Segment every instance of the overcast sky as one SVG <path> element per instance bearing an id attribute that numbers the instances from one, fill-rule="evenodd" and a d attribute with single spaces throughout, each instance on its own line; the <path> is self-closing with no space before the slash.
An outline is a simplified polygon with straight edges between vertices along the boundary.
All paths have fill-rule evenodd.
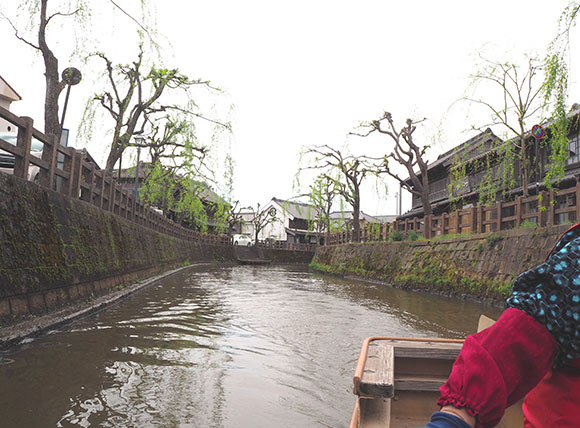
<path id="1" fill-rule="evenodd" d="M 468 88 L 470 74 L 476 70 L 478 52 L 494 59 L 520 58 L 523 53 L 544 57 L 548 44 L 556 34 L 558 19 L 567 1 L 331 1 L 193 1 L 159 0 L 151 3 L 162 48 L 161 53 L 166 67 L 176 67 L 189 76 L 207 78 L 225 90 L 225 94 L 215 99 L 215 109 L 207 108 L 209 113 L 224 114 L 232 104 L 233 136 L 222 139 L 220 151 L 231 150 L 235 160 L 235 185 L 233 197 L 246 205 L 265 204 L 271 197 L 290 198 L 298 192 L 293 186 L 300 150 L 308 145 L 325 144 L 340 148 L 346 144 L 356 153 L 382 154 L 390 150 L 388 139 L 346 137 L 361 121 L 374 119 L 387 109 L 401 126 L 407 117 L 428 119 L 416 135 L 417 141 L 435 142 L 429 153 L 431 159 L 474 135 L 464 131 L 488 119 L 460 104 L 450 107 Z M 6 21 L 0 21 L 1 60 L 0 73 L 24 99 L 11 107 L 14 113 L 33 117 L 38 128 L 42 129 L 44 93 L 43 63 L 29 47 L 16 40 Z M 73 91 L 65 126 L 71 128 L 71 146 L 86 147 L 103 166 L 108 143 L 102 136 L 88 142 L 75 137 L 86 99 L 95 91 L 94 77 L 99 70 L 96 62 L 79 65 L 69 58 L 64 42 L 55 48 L 62 68 L 72 64 L 81 69 L 86 77 Z M 121 62 L 130 62 L 136 54 L 135 25 L 119 14 L 116 18 L 105 17 L 85 30 L 97 47 Z M 397 183 L 389 181 L 388 197 L 368 184 L 363 193 L 362 210 L 370 214 L 394 214 Z M 571 56 L 571 103 L 580 99 L 577 89 L 577 57 Z M 580 41 L 573 31 L 572 52 L 580 47 Z M 0 6 L 8 11 L 12 0 L 0 0 Z M 404 209 L 409 208 L 410 196 L 403 197 Z M 52 40 L 56 42 L 60 31 L 56 25 Z M 98 128 L 105 129 L 112 123 L 104 121 Z M 118 1 L 129 8 L 134 1 Z"/>

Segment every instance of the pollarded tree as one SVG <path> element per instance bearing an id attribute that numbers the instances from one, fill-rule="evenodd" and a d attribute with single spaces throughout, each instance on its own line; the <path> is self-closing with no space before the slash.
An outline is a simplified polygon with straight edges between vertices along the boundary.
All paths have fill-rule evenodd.
<path id="1" fill-rule="evenodd" d="M 427 145 L 421 146 L 415 143 L 413 135 L 416 130 L 416 125 L 422 121 L 406 120 L 405 126 L 398 128 L 395 124 L 391 113 L 385 111 L 379 119 L 368 122 L 364 122 L 359 126 L 367 131 L 363 133 L 351 133 L 351 135 L 356 135 L 366 137 L 376 132 L 387 135 L 394 144 L 391 153 L 385 155 L 382 167 L 385 173 L 397 180 L 403 188 L 407 189 L 411 193 L 420 197 L 425 215 L 431 215 L 432 211 L 429 199 L 429 194 L 430 190 L 428 172 L 428 162 L 425 158 L 425 154 L 429 146 Z M 400 177 L 395 168 L 390 164 L 389 160 L 393 160 L 397 164 L 401 165 L 406 169 L 412 184 L 410 186 L 407 180 Z"/>
<path id="2" fill-rule="evenodd" d="M 179 113 L 188 118 L 189 122 L 193 125 L 193 119 L 201 119 L 230 130 L 230 125 L 209 118 L 199 111 L 189 92 L 195 86 L 203 87 L 215 92 L 219 92 L 218 88 L 212 86 L 208 80 L 196 79 L 190 79 L 176 69 L 158 68 L 152 65 L 148 71 L 143 71 L 144 63 L 143 48 L 141 44 L 136 61 L 130 64 L 124 64 L 115 65 L 102 53 L 95 54 L 105 62 L 107 76 L 110 89 L 95 95 L 94 100 L 107 111 L 113 120 L 114 124 L 111 146 L 107 159 L 105 169 L 111 172 L 126 149 L 134 144 L 133 139 L 135 135 L 154 133 L 157 120 L 166 120 L 168 114 Z M 162 95 L 186 96 L 187 100 L 185 105 L 171 103 L 166 105 L 162 101 Z M 149 141 L 157 150 L 171 142 L 165 139 L 161 141 Z M 90 107 L 87 111 L 90 117 L 91 111 Z M 173 127 L 172 132 L 177 128 Z"/>
<path id="3" fill-rule="evenodd" d="M 202 87 L 214 92 L 220 92 L 206 80 L 192 80 L 175 69 L 158 68 L 154 66 L 147 67 L 148 71 L 144 71 L 146 59 L 141 45 L 135 62 L 124 65 L 114 65 L 103 52 L 95 55 L 105 62 L 106 75 L 109 88 L 96 95 L 86 109 L 84 123 L 89 127 L 94 124 L 92 117 L 96 108 L 101 107 L 113 120 L 112 140 L 105 169 L 111 172 L 127 148 L 145 149 L 144 158 L 149 159 L 147 173 L 139 194 L 151 205 L 157 206 L 168 212 L 176 213 L 182 221 L 186 221 L 199 229 L 206 229 L 209 210 L 214 220 L 222 230 L 227 227 L 228 204 L 221 198 L 216 198 L 212 188 L 216 183 L 214 171 L 206 165 L 210 147 L 199 142 L 196 133 L 196 120 L 200 119 L 210 123 L 217 128 L 229 131 L 230 125 L 209 118 L 200 113 L 189 91 L 195 87 Z M 170 96 L 183 100 L 184 104 L 163 103 Z M 233 171 L 225 171 L 226 177 Z M 226 158 L 226 165 L 231 164 Z"/>
<path id="4" fill-rule="evenodd" d="M 50 2 L 55 8 L 49 12 L 49 0 L 32 0 L 21 3 L 18 7 L 28 18 L 29 23 L 26 29 L 18 27 L 17 23 L 0 11 L 0 18 L 4 18 L 14 30 L 15 37 L 37 51 L 42 55 L 44 63 L 44 72 L 46 85 L 44 109 L 45 134 L 60 136 L 62 128 L 59 117 L 59 97 L 66 84 L 62 77 L 58 58 L 49 42 L 49 33 L 55 22 L 60 19 L 70 19 L 69 28 L 78 26 L 78 33 L 85 35 L 85 40 L 90 38 L 88 34 L 89 22 L 92 16 L 91 2 L 87 0 L 55 1 Z M 108 0 L 107 3 L 139 26 L 143 30 L 148 33 L 147 29 L 114 1 Z M 81 45 L 82 41 L 77 40 L 77 44 Z M 76 32 L 74 37 L 78 38 Z"/>
<path id="5" fill-rule="evenodd" d="M 371 175 L 376 176 L 386 172 L 385 166 L 382 159 L 374 159 L 369 157 L 363 156 L 344 155 L 341 151 L 328 145 L 313 146 L 306 149 L 305 154 L 314 157 L 313 163 L 305 167 L 300 168 L 299 172 L 306 170 L 320 170 L 319 178 L 332 182 L 336 191 L 347 203 L 351 205 L 353 214 L 353 240 L 358 241 L 360 237 L 360 189 L 362 181 L 367 177 Z"/>

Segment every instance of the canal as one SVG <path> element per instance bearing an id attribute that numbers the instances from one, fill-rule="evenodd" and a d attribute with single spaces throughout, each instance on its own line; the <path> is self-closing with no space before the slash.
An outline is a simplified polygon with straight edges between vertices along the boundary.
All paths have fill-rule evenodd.
<path id="1" fill-rule="evenodd" d="M 8 427 L 170 427 L 245 428 L 347 427 L 355 400 L 352 394 L 352 376 L 362 340 L 371 335 L 460 338 L 475 330 L 480 313 L 497 318 L 500 310 L 489 306 L 309 273 L 306 267 L 286 266 L 264 267 L 238 266 L 232 267 L 205 266 L 191 268 L 169 277 L 102 311 L 0 354 L 0 425 Z"/>

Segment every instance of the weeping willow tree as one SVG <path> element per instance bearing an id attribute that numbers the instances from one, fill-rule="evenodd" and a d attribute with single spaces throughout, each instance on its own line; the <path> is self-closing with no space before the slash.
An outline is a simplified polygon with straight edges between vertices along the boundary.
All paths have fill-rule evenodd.
<path id="1" fill-rule="evenodd" d="M 230 124 L 211 118 L 199 109 L 192 92 L 193 88 L 202 88 L 213 93 L 221 93 L 220 89 L 211 85 L 210 80 L 198 79 L 191 79 L 177 69 L 161 67 L 154 64 L 144 56 L 143 45 L 140 44 L 136 60 L 129 64 L 115 64 L 103 53 L 94 54 L 104 62 L 107 88 L 97 94 L 90 100 L 85 113 L 86 118 L 94 116 L 93 109 L 99 107 L 106 111 L 112 120 L 113 128 L 110 148 L 107 158 L 105 169 L 111 172 L 127 148 L 133 146 L 133 136 L 155 132 L 155 123 L 166 118 L 168 114 L 180 114 L 187 119 L 177 121 L 170 119 L 166 122 L 171 126 L 164 128 L 172 138 L 182 132 L 191 136 L 195 131 L 194 120 L 202 120 L 227 130 L 231 129 Z M 161 142 L 149 141 L 154 149 L 159 149 L 162 144 L 176 145 L 165 137 Z M 94 121 L 84 120 L 90 126 Z M 183 124 L 191 124 L 187 130 Z M 166 157 L 174 156 L 172 152 Z"/>
<path id="2" fill-rule="evenodd" d="M 373 158 L 366 156 L 356 156 L 344 153 L 340 150 L 327 145 L 307 147 L 304 153 L 309 159 L 307 165 L 299 168 L 298 175 L 307 170 L 314 170 L 319 171 L 318 177 L 331 183 L 336 193 L 352 207 L 352 219 L 353 240 L 357 241 L 360 237 L 360 227 L 361 183 L 368 177 L 377 177 L 387 172 L 384 159 Z"/>
<path id="3" fill-rule="evenodd" d="M 330 213 L 335 200 L 338 195 L 338 189 L 336 183 L 336 179 L 331 179 L 324 175 L 319 175 L 309 187 L 309 191 L 308 195 L 309 201 L 315 209 L 315 217 L 309 221 L 309 228 L 319 234 L 324 232 L 326 235 L 326 242 L 328 242 L 331 231 L 331 222 Z"/>
<path id="4" fill-rule="evenodd" d="M 144 151 L 146 161 L 141 166 L 144 171 L 144 179 L 139 190 L 140 197 L 149 205 L 161 209 L 170 217 L 179 222 L 198 230 L 205 231 L 211 226 L 221 233 L 228 230 L 231 205 L 227 200 L 218 195 L 216 189 L 218 184 L 215 175 L 215 171 L 208 165 L 208 158 L 211 154 L 211 147 L 200 143 L 197 138 L 195 123 L 186 115 L 181 113 L 168 115 L 156 119 L 151 125 L 151 132 L 146 136 L 131 140 L 131 146 Z M 225 170 L 224 175 L 233 175 L 233 170 Z"/>
<path id="5" fill-rule="evenodd" d="M 82 56 L 87 42 L 99 39 L 92 31 L 94 20 L 93 9 L 97 3 L 89 0 L 31 0 L 23 2 L 15 2 L 11 5 L 6 2 L 0 10 L 0 15 L 12 28 L 16 38 L 36 51 L 42 56 L 44 64 L 44 72 L 46 87 L 44 105 L 44 134 L 60 136 L 62 127 L 59 117 L 59 98 L 66 85 L 59 62 L 59 57 Z M 98 2 L 98 7 L 109 6 L 112 10 L 127 18 L 127 22 L 134 26 L 139 31 L 151 37 L 154 32 L 153 28 L 144 23 L 145 13 L 138 19 L 134 17 L 116 2 L 112 0 Z M 51 42 L 56 32 L 60 34 L 60 38 L 67 37 L 75 42 L 73 47 L 68 53 L 58 44 Z M 147 2 L 143 0 L 133 0 L 133 4 L 138 7 L 144 12 Z M 16 9 L 12 9 L 11 13 L 7 12 L 8 6 L 16 5 Z M 62 52 L 57 52 L 56 47 Z"/>
<path id="6" fill-rule="evenodd" d="M 449 170 L 448 196 L 453 208 L 462 208 L 464 197 L 472 192 L 477 191 L 480 204 L 490 204 L 495 202 L 497 193 L 501 191 L 505 198 L 509 189 L 515 186 L 515 173 L 513 169 L 515 165 L 516 155 L 513 145 L 500 139 L 489 128 L 462 145 L 454 149 L 451 159 L 451 166 Z"/>
<path id="7" fill-rule="evenodd" d="M 569 89 L 568 84 L 569 68 L 567 59 L 570 53 L 570 31 L 576 24 L 576 20 L 580 7 L 580 3 L 572 2 L 565 8 L 560 17 L 558 25 L 558 33 L 549 46 L 544 62 L 545 73 L 544 84 L 544 104 L 551 112 L 550 140 L 551 150 L 551 162 L 545 181 L 549 189 L 553 182 L 557 182 L 564 176 L 564 170 L 568 156 L 568 133 L 570 124 L 568 114 L 568 99 Z"/>
<path id="8" fill-rule="evenodd" d="M 128 64 L 115 64 L 103 53 L 93 54 L 104 66 L 102 89 L 87 103 L 83 120 L 83 134 L 91 134 L 96 122 L 95 117 L 98 111 L 111 123 L 110 144 L 105 169 L 111 173 L 117 164 L 120 169 L 124 154 L 140 149 L 146 162 L 144 169 L 146 175 L 139 192 L 148 204 L 159 208 L 179 221 L 197 229 L 204 230 L 211 226 L 221 230 L 227 230 L 227 219 L 230 205 L 213 191 L 218 185 L 216 170 L 208 161 L 219 154 L 220 135 L 231 132 L 231 123 L 212 118 L 201 109 L 194 95 L 194 89 L 202 89 L 202 93 L 196 92 L 202 99 L 212 99 L 222 91 L 211 84 L 209 80 L 190 78 L 176 69 L 156 65 L 144 51 L 141 43 L 136 59 Z M 230 154 L 226 152 L 221 160 L 220 177 L 231 184 L 233 165 Z M 200 121 L 204 124 L 202 128 L 203 142 L 198 139 Z"/>
<path id="9" fill-rule="evenodd" d="M 542 100 L 544 86 L 541 79 L 542 65 L 537 59 L 530 57 L 526 59 L 525 64 L 519 64 L 511 61 L 501 62 L 488 59 L 481 56 L 482 62 L 481 68 L 472 76 L 472 89 L 480 95 L 475 94 L 462 98 L 470 103 L 482 106 L 490 113 L 490 121 L 475 129 L 483 129 L 495 126 L 503 129 L 505 142 L 494 150 L 502 152 L 497 158 L 502 162 L 501 170 L 507 173 L 514 172 L 513 159 L 514 152 L 519 163 L 520 181 L 524 197 L 529 196 L 530 140 L 531 122 L 538 123 L 541 119 L 541 114 L 545 106 Z M 503 181 L 503 185 L 510 189 L 517 182 L 507 175 Z"/>
<path id="10" fill-rule="evenodd" d="M 568 84 L 569 72 L 568 59 L 570 52 L 570 32 L 575 25 L 580 7 L 580 3 L 572 2 L 564 10 L 559 19 L 557 36 L 550 43 L 543 61 L 529 57 L 526 67 L 510 62 L 503 63 L 485 60 L 483 68 L 473 76 L 473 83 L 489 82 L 500 91 L 503 103 L 494 103 L 486 98 L 464 97 L 469 101 L 485 106 L 492 114 L 492 122 L 482 126 L 501 125 L 506 129 L 506 143 L 498 143 L 492 152 L 496 154 L 494 161 L 487 166 L 489 172 L 481 185 L 480 201 L 485 202 L 492 202 L 500 188 L 505 192 L 515 187 L 515 162 L 520 166 L 520 179 L 524 196 L 528 196 L 529 182 L 529 169 L 532 163 L 538 159 L 529 159 L 530 121 L 537 123 L 543 122 L 548 128 L 547 136 L 542 139 L 540 145 L 547 150 L 549 157 L 542 185 L 551 190 L 563 178 L 569 154 L 568 147 L 568 137 L 571 123 L 568 102 L 569 89 Z M 455 198 L 458 184 L 464 179 L 466 172 L 465 166 L 470 163 L 469 157 L 458 156 L 451 171 L 452 180 L 449 189 L 450 197 Z M 484 160 L 489 163 L 495 156 L 486 156 Z"/>

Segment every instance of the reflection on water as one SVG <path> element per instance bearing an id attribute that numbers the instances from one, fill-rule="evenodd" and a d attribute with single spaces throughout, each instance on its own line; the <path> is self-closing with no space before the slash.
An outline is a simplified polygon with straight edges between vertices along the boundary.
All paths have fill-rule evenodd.
<path id="1" fill-rule="evenodd" d="M 462 337 L 474 330 L 480 312 L 497 318 L 498 309 L 425 294 L 415 294 L 382 286 L 313 275 L 300 267 L 240 267 L 231 268 L 209 267 L 191 269 L 173 276 L 108 309 L 41 338 L 30 341 L 0 356 L 0 405 L 3 426 L 16 427 L 275 427 L 347 427 L 354 401 L 351 391 L 352 375 L 362 340 L 370 335 Z"/>

